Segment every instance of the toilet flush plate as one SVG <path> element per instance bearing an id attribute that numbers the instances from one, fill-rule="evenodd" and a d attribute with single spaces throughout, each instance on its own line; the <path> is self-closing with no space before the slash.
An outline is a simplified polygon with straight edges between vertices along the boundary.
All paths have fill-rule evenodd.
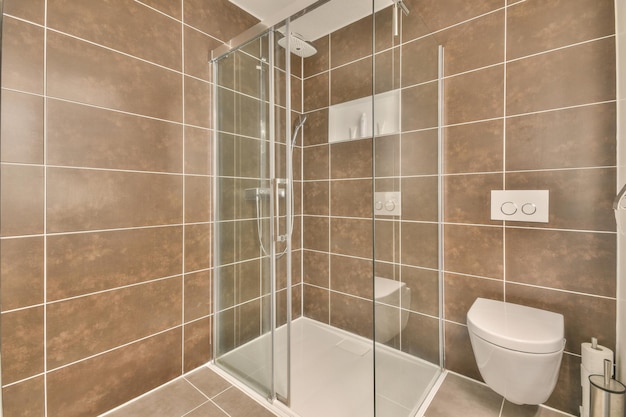
<path id="1" fill-rule="evenodd" d="M 547 223 L 549 220 L 549 190 L 491 190 L 491 220 L 498 220 L 530 222 L 538 222 Z"/>

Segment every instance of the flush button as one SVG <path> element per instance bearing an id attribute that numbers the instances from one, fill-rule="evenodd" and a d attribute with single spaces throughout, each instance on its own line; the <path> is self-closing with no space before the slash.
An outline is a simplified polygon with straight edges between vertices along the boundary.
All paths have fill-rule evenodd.
<path id="1" fill-rule="evenodd" d="M 529 215 L 535 214 L 535 213 L 537 210 L 537 208 L 535 204 L 531 203 L 525 203 L 522 207 L 521 209 L 524 214 Z"/>
<path id="2" fill-rule="evenodd" d="M 507 201 L 502 204 L 500 209 L 503 214 L 508 215 L 512 215 L 516 213 L 517 211 L 517 206 L 512 202 L 511 201 Z"/>
<path id="3" fill-rule="evenodd" d="M 491 190 L 491 219 L 494 220 L 549 223 L 549 190 Z"/>

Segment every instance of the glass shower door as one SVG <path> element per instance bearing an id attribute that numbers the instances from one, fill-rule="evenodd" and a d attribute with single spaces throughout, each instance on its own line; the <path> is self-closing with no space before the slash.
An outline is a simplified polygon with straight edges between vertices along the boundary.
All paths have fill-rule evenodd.
<path id="1" fill-rule="evenodd" d="M 214 196 L 215 206 L 215 275 L 214 279 L 215 303 L 214 355 L 215 363 L 237 377 L 259 393 L 270 399 L 287 397 L 282 384 L 276 384 L 275 353 L 277 340 L 287 339 L 276 337 L 276 252 L 284 247 L 284 242 L 275 242 L 278 223 L 274 216 L 285 202 L 284 182 L 276 179 L 274 164 L 275 150 L 274 79 L 273 54 L 273 34 L 268 32 L 214 61 L 215 127 L 214 161 L 216 174 Z"/>

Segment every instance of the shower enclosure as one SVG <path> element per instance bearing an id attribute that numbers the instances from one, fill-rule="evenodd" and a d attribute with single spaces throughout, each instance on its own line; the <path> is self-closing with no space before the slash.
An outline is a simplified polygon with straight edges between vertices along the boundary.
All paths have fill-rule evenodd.
<path id="1" fill-rule="evenodd" d="M 386 1 L 346 3 L 342 0 L 320 0 L 287 19 L 231 42 L 232 50 L 214 52 L 214 203 L 215 228 L 214 265 L 214 364 L 277 405 L 284 413 L 302 416 L 414 416 L 440 374 L 443 366 L 441 320 L 441 134 L 442 54 L 434 39 L 414 37 L 424 23 L 401 2 Z M 403 43 L 403 35 L 410 33 L 412 41 Z"/>

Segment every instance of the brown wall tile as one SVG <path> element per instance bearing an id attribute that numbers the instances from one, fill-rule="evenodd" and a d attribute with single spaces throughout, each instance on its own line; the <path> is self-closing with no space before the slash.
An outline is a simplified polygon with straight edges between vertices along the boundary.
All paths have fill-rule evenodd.
<path id="1" fill-rule="evenodd" d="M 403 89 L 401 93 L 401 127 L 402 131 L 406 131 L 433 128 L 437 126 L 438 122 L 438 90 L 436 82 L 429 82 L 429 83 Z"/>
<path id="2" fill-rule="evenodd" d="M 358 217 L 367 218 L 372 218 L 372 180 L 346 180 L 344 181 L 331 181 L 330 184 L 330 208 L 332 216 Z"/>
<path id="3" fill-rule="evenodd" d="M 615 100 L 615 42 L 612 37 L 566 48 L 512 62 L 507 65 L 507 114 L 511 115 L 598 102 Z"/>
<path id="4" fill-rule="evenodd" d="M 467 326 L 445 321 L 444 323 L 445 347 L 445 365 L 446 369 L 450 370 L 480 381 L 483 381 L 477 366 L 470 340 Z"/>
<path id="5" fill-rule="evenodd" d="M 211 360 L 212 351 L 211 338 L 211 318 L 205 318 L 194 322 L 184 326 L 184 372 L 189 372 L 207 363 Z"/>
<path id="6" fill-rule="evenodd" d="M 438 179 L 433 175 L 428 177 L 415 177 L 402 179 L 402 220 L 429 221 L 438 221 Z"/>
<path id="7" fill-rule="evenodd" d="M 266 178 L 269 176 L 269 169 L 262 173 L 261 168 L 262 159 L 259 150 L 262 142 L 256 139 L 248 138 L 225 134 L 218 134 L 218 153 L 220 160 L 218 175 L 231 177 Z M 267 165 L 270 160 L 265 160 Z M 263 147 L 267 151 L 268 146 Z"/>
<path id="8" fill-rule="evenodd" d="M 393 32 L 393 7 L 389 6 L 374 14 L 374 41 L 375 51 L 378 52 L 389 48 L 396 45 L 399 41 L 395 36 Z M 401 25 L 400 18 L 398 24 Z"/>
<path id="9" fill-rule="evenodd" d="M 507 58 L 512 59 L 614 34 L 614 1 L 607 0 L 541 1 L 533 0 L 522 2 L 508 9 L 507 16 Z"/>
<path id="10" fill-rule="evenodd" d="M 8 0 L 4 2 L 3 11 L 6 14 L 24 19 L 40 24 L 44 23 L 45 0 Z"/>
<path id="11" fill-rule="evenodd" d="M 3 360 L 2 375 L 3 384 L 9 384 L 44 372 L 44 308 L 40 306 L 2 314 L 1 318 L 2 324 L 2 356 Z"/>
<path id="12" fill-rule="evenodd" d="M 438 262 L 438 233 L 436 224 L 422 223 L 402 222 L 401 227 L 401 254 L 402 264 L 406 265 L 423 267 L 428 268 L 437 268 Z"/>
<path id="13" fill-rule="evenodd" d="M 446 203 L 444 206 L 444 217 L 446 222 L 457 223 L 488 224 L 501 224 L 500 221 L 491 220 L 491 197 L 490 190 L 497 190 L 503 188 L 503 174 L 474 174 L 472 175 L 453 175 L 444 177 L 444 200 Z"/>
<path id="14" fill-rule="evenodd" d="M 7 17 L 3 20 L 2 81 L 2 87 L 15 89 L 36 94 L 43 94 L 44 76 L 43 72 L 44 64 L 44 32 L 43 28 L 13 18 Z"/>
<path id="15" fill-rule="evenodd" d="M 215 227 L 219 227 L 219 239 L 214 243 L 219 246 L 219 264 L 226 264 L 259 257 L 259 248 L 257 223 L 255 219 L 242 221 L 224 222 L 220 223 Z M 199 257 L 190 265 L 202 266 L 200 265 L 206 265 L 206 259 L 203 261 L 201 257 L 206 255 L 206 245 L 211 244 L 211 238 L 204 240 L 201 232 L 197 239 L 203 239 L 204 248 L 200 249 L 195 255 Z M 193 270 L 186 267 L 187 272 Z"/>
<path id="16" fill-rule="evenodd" d="M 363 139 L 354 141 L 335 143 L 330 146 L 331 179 L 360 178 L 370 178 L 372 173 L 373 149 L 371 139 Z"/>
<path id="17" fill-rule="evenodd" d="M 373 337 L 373 315 L 372 302 L 357 298 L 333 292 L 330 292 L 330 325 L 370 339 Z"/>
<path id="18" fill-rule="evenodd" d="M 329 306 L 330 298 L 329 291 L 327 290 L 314 287 L 304 284 L 303 291 L 303 316 L 325 323 L 329 324 Z"/>
<path id="19" fill-rule="evenodd" d="M 492 280 L 475 277 L 452 274 L 444 274 L 444 280 L 445 308 L 444 315 L 446 320 L 456 322 L 460 324 L 466 324 L 466 315 L 477 297 L 504 301 L 504 283 L 500 280 Z"/>
<path id="20" fill-rule="evenodd" d="M 431 129 L 425 131 L 402 133 L 401 138 L 401 176 L 433 174 L 438 173 L 438 162 L 437 158 L 438 152 L 438 134 L 436 129 Z"/>
<path id="21" fill-rule="evenodd" d="M 196 126 L 207 128 L 212 128 L 212 103 L 211 99 L 212 95 L 212 85 L 191 77 L 185 77 L 184 82 L 184 104 L 185 108 L 184 115 L 185 123 Z"/>
<path id="22" fill-rule="evenodd" d="M 482 17 L 445 30 L 434 35 L 438 44 L 442 45 L 445 49 L 445 76 L 451 75 L 503 62 L 504 58 L 505 12 L 501 10 Z"/>
<path id="23" fill-rule="evenodd" d="M 181 315 L 182 293 L 181 276 L 168 279 L 60 302 L 47 305 L 47 365 L 52 369 L 108 350 L 181 324 Z"/>
<path id="24" fill-rule="evenodd" d="M 330 251 L 334 253 L 361 257 L 366 258 L 371 258 L 373 254 L 373 224 L 372 220 L 353 219 L 341 218 L 331 218 L 331 232 Z"/>
<path id="25" fill-rule="evenodd" d="M 506 166 L 508 170 L 522 170 L 567 168 L 601 166 L 612 166 L 616 164 L 616 111 L 614 103 L 608 103 L 527 115 L 506 119 Z"/>
<path id="26" fill-rule="evenodd" d="M 507 173 L 506 178 L 507 189 L 550 190 L 550 214 L 549 223 L 532 223 L 536 227 L 545 227 L 571 229 L 605 231 L 614 231 L 616 226 L 612 209 L 612 201 L 614 197 L 616 176 L 614 168 L 599 168 L 587 170 L 569 170 Z M 585 193 L 577 192 L 585 189 Z"/>
<path id="27" fill-rule="evenodd" d="M 151 280 L 180 274 L 182 270 L 182 227 L 162 227 L 154 228 L 47 236 L 47 300 L 52 301 L 92 293 Z"/>
<path id="28" fill-rule="evenodd" d="M 306 180 L 312 180 L 325 179 L 329 178 L 329 146 L 327 145 L 320 146 L 306 147 L 303 152 L 303 163 L 304 173 L 303 178 Z"/>
<path id="29" fill-rule="evenodd" d="M 517 282 L 609 297 L 616 297 L 616 282 L 615 278 L 617 246 L 615 235 L 603 233 L 584 233 L 568 231 L 556 231 L 506 228 L 506 274 L 508 282 Z"/>
<path id="30" fill-rule="evenodd" d="M 78 0 L 49 0 L 47 4 L 47 25 L 51 28 L 152 62 L 180 71 L 182 67 L 182 28 L 180 23 L 166 16 L 139 3 L 122 0 L 110 0 L 105 2 L 89 3 Z"/>
<path id="31" fill-rule="evenodd" d="M 433 316 L 438 316 L 439 312 L 439 279 L 437 271 L 426 269 L 402 266 L 401 273 L 401 281 L 405 283 L 411 291 L 411 297 L 410 310 Z"/>
<path id="32" fill-rule="evenodd" d="M 311 181 L 303 183 L 303 214 L 314 215 L 329 215 L 329 181 Z"/>
<path id="33" fill-rule="evenodd" d="M 227 0 L 187 0 L 184 4 L 184 22 L 222 41 L 228 41 L 245 30 L 251 27 L 258 22 L 258 19 L 240 9 L 235 5 Z"/>
<path id="34" fill-rule="evenodd" d="M 503 279 L 503 235 L 502 228 L 498 227 L 471 226 L 461 225 L 446 225 L 444 229 L 444 246 L 445 265 L 447 271 L 499 279 Z"/>
<path id="35" fill-rule="evenodd" d="M 186 174 L 202 174 L 207 175 L 212 173 L 212 148 L 213 144 L 212 135 L 212 131 L 187 126 L 184 128 L 185 142 L 185 160 L 184 165 Z"/>
<path id="36" fill-rule="evenodd" d="M 304 111 L 307 112 L 323 108 L 328 107 L 330 101 L 329 94 L 329 72 L 324 72 L 304 80 L 303 87 L 305 92 L 304 99 Z"/>
<path id="37" fill-rule="evenodd" d="M 330 35 L 331 69 L 340 66 L 367 56 L 372 55 L 372 48 L 371 43 L 363 40 L 372 38 L 372 16 L 370 15 L 361 19 L 331 33 Z"/>
<path id="38" fill-rule="evenodd" d="M 1 170 L 1 208 L 0 231 L 2 236 L 26 235 L 43 233 L 44 201 L 44 175 L 42 167 L 30 166 L 20 166 L 2 165 Z"/>
<path id="39" fill-rule="evenodd" d="M 0 153 L 3 162 L 43 164 L 43 152 L 44 120 L 43 116 L 44 102 L 42 97 L 5 90 L 2 94 L 2 139 Z"/>
<path id="40" fill-rule="evenodd" d="M 399 46 L 398 47 L 376 54 L 374 58 L 374 86 L 375 94 L 386 92 L 395 89 L 400 88 L 400 70 L 401 72 L 400 57 L 401 55 Z"/>
<path id="41" fill-rule="evenodd" d="M 182 172 L 183 130 L 180 125 L 62 101 L 50 99 L 47 106 L 47 163 L 54 165 L 166 172 Z"/>
<path id="42" fill-rule="evenodd" d="M 399 135 L 389 135 L 391 136 L 374 137 L 374 177 L 379 178 L 383 177 L 396 176 L 400 175 L 400 139 Z"/>
<path id="43" fill-rule="evenodd" d="M 305 249 L 309 249 L 328 252 L 329 248 L 329 218 L 303 216 L 303 244 Z"/>
<path id="44" fill-rule="evenodd" d="M 445 79 L 445 124 L 452 124 L 482 120 L 500 117 L 504 116 L 504 73 L 502 65 L 479 70 Z M 507 85 L 507 92 L 510 91 Z"/>
<path id="45" fill-rule="evenodd" d="M 149 338 L 49 373 L 47 378 L 48 388 L 48 414 L 57 416 L 76 417 L 87 415 L 98 415 L 130 400 L 177 377 L 180 373 L 182 362 L 181 340 L 182 329 L 178 328 Z M 161 366 L 153 366 L 156 362 Z"/>
<path id="46" fill-rule="evenodd" d="M 141 2 L 147 5 L 163 12 L 175 18 L 180 20 L 182 16 L 182 9 L 181 5 L 183 0 L 141 0 Z"/>
<path id="47" fill-rule="evenodd" d="M 434 318 L 411 312 L 405 329 L 401 333 L 402 347 L 402 351 L 421 359 L 425 360 L 434 364 L 439 364 L 439 320 Z"/>
<path id="48" fill-rule="evenodd" d="M 432 81 L 437 79 L 438 75 L 438 46 L 437 41 L 433 36 L 428 36 L 403 44 L 401 48 L 402 58 L 402 86 L 405 87 Z"/>
<path id="49" fill-rule="evenodd" d="M 373 299 L 373 287 L 372 264 L 372 260 L 361 259 L 335 255 L 330 255 L 331 262 L 330 266 L 331 274 L 331 290 L 368 299 Z"/>
<path id="50" fill-rule="evenodd" d="M 508 283 L 506 289 L 506 301 L 555 312 L 563 314 L 565 325 L 565 338 L 567 342 L 565 350 L 579 355 L 581 343 L 587 341 L 590 334 L 594 334 L 604 346 L 614 349 L 615 339 L 615 329 L 614 320 L 616 308 L 615 300 L 548 289 Z"/>
<path id="51" fill-rule="evenodd" d="M 444 169 L 446 174 L 457 173 L 484 172 L 503 171 L 504 128 L 502 119 L 465 125 L 446 127 L 443 132 L 444 148 Z M 507 150 L 509 145 L 509 137 L 507 132 Z"/>
<path id="52" fill-rule="evenodd" d="M 44 241 L 42 237 L 31 237 L 33 238 L 5 239 L 0 240 L 0 254 L 1 302 L 2 310 L 7 311 L 43 303 L 44 299 Z"/>
<path id="53" fill-rule="evenodd" d="M 374 258 L 379 261 L 396 262 L 400 262 L 400 254 L 395 249 L 400 247 L 400 222 L 396 221 L 381 220 L 379 216 L 375 221 L 375 225 Z"/>
<path id="54" fill-rule="evenodd" d="M 311 43 L 317 49 L 317 53 L 310 57 L 304 59 L 303 72 L 303 77 L 308 77 L 326 71 L 330 68 L 329 43 L 330 39 L 330 35 L 326 36 L 323 36 Z"/>
<path id="55" fill-rule="evenodd" d="M 303 253 L 303 279 L 304 283 L 318 286 L 326 288 L 329 288 L 329 282 L 330 276 L 329 274 L 330 262 L 328 253 L 323 253 L 304 250 Z"/>
<path id="56" fill-rule="evenodd" d="M 212 187 L 213 179 L 209 177 L 199 176 L 185 176 L 185 222 L 191 223 L 200 222 L 207 222 L 212 220 L 211 202 L 212 198 Z"/>
<path id="57" fill-rule="evenodd" d="M 182 176 L 108 171 L 100 171 L 73 169 L 49 168 L 47 176 L 48 190 L 47 206 L 48 232 L 58 232 L 171 224 L 180 224 L 182 219 Z"/>
<path id="58" fill-rule="evenodd" d="M 212 81 L 212 65 L 208 64 L 211 58 L 211 51 L 223 44 L 221 42 L 191 27 L 184 26 L 184 73 L 207 81 Z"/>
<path id="59" fill-rule="evenodd" d="M 427 23 L 429 31 L 435 31 L 495 10 L 504 6 L 504 0 L 479 0 L 468 2 L 461 0 L 447 0 L 443 3 L 437 0 L 408 0 L 407 7 L 411 10 L 411 14 L 407 17 L 403 16 L 403 26 L 410 26 L 403 30 L 403 35 L 416 23 L 419 25 L 421 19 Z"/>
<path id="60" fill-rule="evenodd" d="M 27 380 L 11 386 L 3 388 L 3 411 L 6 416 L 45 416 L 45 392 L 44 377 L 40 376 L 35 378 Z"/>
<path id="61" fill-rule="evenodd" d="M 315 111 L 307 114 L 307 120 L 303 128 L 304 135 L 303 142 L 299 142 L 305 146 L 328 143 L 328 108 Z M 308 90 L 306 90 L 308 96 Z"/>
<path id="62" fill-rule="evenodd" d="M 257 299 L 235 307 L 235 346 L 238 347 L 260 336 L 261 334 L 261 328 L 259 324 L 262 316 L 261 305 L 261 301 Z"/>
<path id="63" fill-rule="evenodd" d="M 333 69 L 330 74 L 330 105 L 338 104 L 372 95 L 372 84 L 373 80 L 372 69 L 372 58 L 368 57 L 341 67 Z"/>
<path id="64" fill-rule="evenodd" d="M 185 250 L 184 263 L 185 272 L 190 272 L 198 270 L 210 268 L 212 261 L 212 236 L 210 224 L 185 225 L 185 241 L 184 246 Z"/>
<path id="65" fill-rule="evenodd" d="M 175 72 L 66 36 L 51 32 L 47 35 L 47 92 L 50 96 L 94 105 L 178 122 L 182 122 L 182 77 Z"/>
<path id="66" fill-rule="evenodd" d="M 184 318 L 186 322 L 207 316 L 212 312 L 212 271 L 202 271 L 195 273 L 184 275 Z"/>

